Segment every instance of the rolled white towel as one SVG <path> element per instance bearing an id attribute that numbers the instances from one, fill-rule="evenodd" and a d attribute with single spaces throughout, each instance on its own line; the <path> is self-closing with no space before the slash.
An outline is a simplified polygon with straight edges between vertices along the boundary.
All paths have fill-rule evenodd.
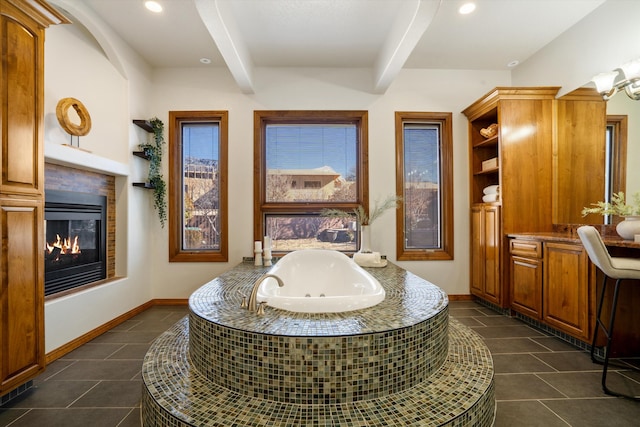
<path id="1" fill-rule="evenodd" d="M 490 194 L 499 194 L 500 192 L 500 186 L 498 185 L 491 185 L 486 187 L 482 190 L 485 195 Z"/>
<path id="2" fill-rule="evenodd" d="M 380 252 L 364 253 L 356 252 L 353 256 L 353 260 L 359 265 L 363 267 L 385 267 L 387 264 L 387 260 L 381 258 Z"/>
<path id="3" fill-rule="evenodd" d="M 499 201 L 499 197 L 500 198 L 499 194 L 485 194 L 482 198 L 483 202 L 485 202 L 486 203 Z"/>

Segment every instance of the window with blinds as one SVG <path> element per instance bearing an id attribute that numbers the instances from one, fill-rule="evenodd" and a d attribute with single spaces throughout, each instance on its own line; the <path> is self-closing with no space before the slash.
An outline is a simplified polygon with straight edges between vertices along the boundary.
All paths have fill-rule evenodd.
<path id="1" fill-rule="evenodd" d="M 257 240 L 269 235 L 273 246 L 271 250 L 284 252 L 303 248 L 327 248 L 345 251 L 356 251 L 359 230 L 353 218 L 331 218 L 322 216 L 321 211 L 326 208 L 335 208 L 350 212 L 359 205 L 366 206 L 368 202 L 367 191 L 367 113 L 362 111 L 255 111 L 255 125 L 254 158 L 256 174 L 254 179 L 255 215 L 254 236 Z"/>
<path id="2" fill-rule="evenodd" d="M 397 230 L 398 234 L 397 255 L 399 260 L 452 259 L 453 213 L 451 117 L 451 113 L 410 113 L 396 112 L 396 182 L 397 194 L 402 197 L 401 209 L 397 217 Z"/>

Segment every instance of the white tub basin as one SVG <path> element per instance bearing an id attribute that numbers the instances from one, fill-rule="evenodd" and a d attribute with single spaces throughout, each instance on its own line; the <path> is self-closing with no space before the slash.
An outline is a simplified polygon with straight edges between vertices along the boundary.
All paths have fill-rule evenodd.
<path id="1" fill-rule="evenodd" d="M 310 249 L 291 252 L 278 261 L 268 274 L 277 275 L 285 285 L 281 288 L 274 278 L 267 277 L 258 288 L 257 301 L 266 301 L 268 306 L 295 312 L 316 313 L 332 313 L 356 310 L 371 307 L 383 301 L 385 297 L 385 291 L 377 280 L 345 254 L 331 250 Z"/>

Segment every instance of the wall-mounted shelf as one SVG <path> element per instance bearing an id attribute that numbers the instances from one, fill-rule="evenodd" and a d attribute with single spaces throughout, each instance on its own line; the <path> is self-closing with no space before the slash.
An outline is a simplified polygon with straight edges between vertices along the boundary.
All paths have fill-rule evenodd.
<path id="1" fill-rule="evenodd" d="M 147 189 L 154 189 L 155 187 L 155 186 L 148 182 L 135 182 L 131 184 L 135 187 L 137 187 Z"/>
<path id="2" fill-rule="evenodd" d="M 133 122 L 135 124 L 144 130 L 150 133 L 153 133 L 153 128 L 150 122 L 147 120 L 134 119 Z"/>
<path id="3" fill-rule="evenodd" d="M 133 123 L 141 128 L 147 132 L 153 133 L 153 128 L 148 120 L 142 120 L 134 119 Z M 147 182 L 135 182 L 131 184 L 136 187 L 147 189 L 153 189 L 155 188 L 151 183 Z M 150 158 L 145 151 L 133 151 L 133 155 L 146 160 L 150 160 Z"/>
<path id="4" fill-rule="evenodd" d="M 135 151 L 134 150 L 133 155 L 146 160 L 150 160 L 150 156 L 144 151 Z"/>

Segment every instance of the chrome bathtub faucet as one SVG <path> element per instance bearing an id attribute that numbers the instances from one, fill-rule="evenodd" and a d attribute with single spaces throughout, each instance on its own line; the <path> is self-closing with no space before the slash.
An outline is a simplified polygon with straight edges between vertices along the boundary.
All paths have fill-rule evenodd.
<path id="1" fill-rule="evenodd" d="M 254 284 L 248 301 L 248 307 L 247 307 L 249 311 L 258 312 L 257 292 L 259 286 L 265 279 L 270 278 L 274 278 L 277 282 L 279 287 L 284 287 L 284 282 L 277 275 L 273 274 L 266 273 L 259 277 Z M 264 307 L 260 307 L 262 308 L 258 314 L 264 314 Z M 262 305 L 262 301 L 260 304 Z"/>

